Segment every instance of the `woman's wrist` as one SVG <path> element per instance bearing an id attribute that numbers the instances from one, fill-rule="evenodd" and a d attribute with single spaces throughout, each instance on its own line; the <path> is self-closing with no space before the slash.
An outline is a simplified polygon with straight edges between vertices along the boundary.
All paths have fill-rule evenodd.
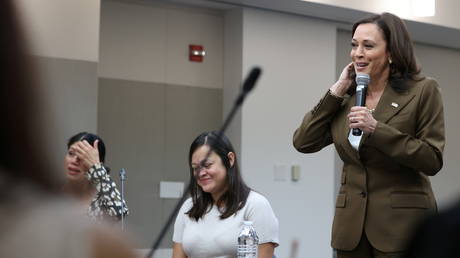
<path id="1" fill-rule="evenodd" d="M 102 163 L 97 163 L 93 165 L 92 165 L 87 172 L 87 177 L 93 184 L 97 184 L 101 177 L 105 176 L 107 173 L 106 169 L 105 168 Z"/>
<path id="2" fill-rule="evenodd" d="M 374 119 L 371 123 L 370 130 L 370 134 L 374 133 L 374 132 L 376 129 L 378 121 Z"/>
<path id="3" fill-rule="evenodd" d="M 348 91 L 349 85 L 346 84 L 348 83 L 338 81 L 329 89 L 332 95 L 339 97 L 343 97 L 346 93 Z"/>
<path id="4" fill-rule="evenodd" d="M 338 99 L 343 99 L 343 96 L 340 96 L 332 91 L 330 88 L 329 91 L 330 95 Z"/>
<path id="5" fill-rule="evenodd" d="M 90 174 L 97 170 L 101 169 L 103 167 L 102 163 L 98 162 L 100 163 L 95 163 L 88 168 L 87 173 Z"/>
<path id="6" fill-rule="evenodd" d="M 99 168 L 102 167 L 102 163 L 101 162 L 98 162 L 94 163 L 91 167 L 95 168 Z"/>

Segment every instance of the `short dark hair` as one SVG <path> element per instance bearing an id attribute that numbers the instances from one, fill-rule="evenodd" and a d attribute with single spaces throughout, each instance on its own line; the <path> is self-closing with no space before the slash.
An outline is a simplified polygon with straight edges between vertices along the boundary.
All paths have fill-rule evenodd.
<path id="1" fill-rule="evenodd" d="M 251 189 L 245 184 L 240 173 L 235 151 L 229 139 L 224 134 L 220 139 L 218 136 L 218 132 L 214 131 L 212 132 L 205 132 L 199 135 L 192 143 L 190 147 L 189 156 L 191 194 L 193 205 L 191 209 L 186 214 L 197 221 L 205 215 L 213 206 L 213 200 L 211 194 L 204 192 L 198 184 L 191 164 L 193 153 L 200 147 L 204 145 L 209 146 L 211 151 L 217 154 L 220 158 L 227 171 L 226 183 L 227 185 L 227 190 L 220 198 L 217 202 L 217 206 L 222 208 L 220 209 L 221 213 L 220 218 L 223 219 L 227 218 L 233 215 L 245 205 Z M 231 165 L 227 154 L 231 152 L 235 153 L 235 159 L 233 165 Z"/>
<path id="2" fill-rule="evenodd" d="M 95 141 L 98 140 L 98 146 L 99 158 L 101 162 L 105 162 L 106 149 L 104 141 L 97 135 L 91 133 L 85 132 L 81 132 L 76 134 L 69 139 L 67 143 L 67 147 L 68 149 L 76 142 L 85 140 L 92 146 L 93 146 Z"/>
<path id="3" fill-rule="evenodd" d="M 357 21 L 352 28 L 352 34 L 353 36 L 358 26 L 362 24 L 366 24 L 370 23 L 375 24 L 380 28 L 387 43 L 387 50 L 390 54 L 392 62 L 390 65 L 390 71 L 389 82 L 396 82 L 391 84 L 397 90 L 404 90 L 404 84 L 399 83 L 408 80 L 417 80 L 421 70 L 417 62 L 414 51 L 413 44 L 406 26 L 404 22 L 397 16 L 391 13 L 383 12 L 385 13 L 370 16 Z"/>

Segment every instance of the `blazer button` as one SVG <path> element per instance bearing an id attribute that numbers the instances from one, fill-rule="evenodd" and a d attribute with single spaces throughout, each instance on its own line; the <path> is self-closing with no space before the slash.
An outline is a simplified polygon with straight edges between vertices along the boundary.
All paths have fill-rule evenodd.
<path id="1" fill-rule="evenodd" d="M 362 191 L 360 194 L 360 195 L 362 198 L 366 198 L 367 195 L 366 192 Z"/>

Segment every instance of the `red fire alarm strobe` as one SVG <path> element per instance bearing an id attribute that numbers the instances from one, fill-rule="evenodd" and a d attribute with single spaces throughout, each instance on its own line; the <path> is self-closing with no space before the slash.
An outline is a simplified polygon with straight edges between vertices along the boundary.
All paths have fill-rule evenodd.
<path id="1" fill-rule="evenodd" d="M 202 45 L 189 45 L 189 60 L 193 62 L 203 62 L 203 59 L 205 55 L 205 53 L 204 49 Z"/>

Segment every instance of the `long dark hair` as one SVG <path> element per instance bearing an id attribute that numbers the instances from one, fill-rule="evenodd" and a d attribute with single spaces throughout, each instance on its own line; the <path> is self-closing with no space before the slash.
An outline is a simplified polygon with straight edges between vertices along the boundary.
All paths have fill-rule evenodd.
<path id="1" fill-rule="evenodd" d="M 228 155 L 231 152 L 235 153 L 232 145 L 227 137 L 224 134 L 221 139 L 218 139 L 218 133 L 214 131 L 212 132 L 205 132 L 199 135 L 193 142 L 190 147 L 189 156 L 191 194 L 193 205 L 191 209 L 186 214 L 197 221 L 205 215 L 213 206 L 213 200 L 211 194 L 203 191 L 197 183 L 197 180 L 191 164 L 193 153 L 200 147 L 204 145 L 209 146 L 211 151 L 217 154 L 220 158 L 227 171 L 226 182 L 227 190 L 216 203 L 221 212 L 220 218 L 223 219 L 228 218 L 244 207 L 251 189 L 245 184 L 241 176 L 236 156 L 232 167 Z"/>
<path id="2" fill-rule="evenodd" d="M 0 40 L 0 116 L 2 120 L 0 128 L 0 134 L 2 138 L 0 152 L 0 173 L 11 180 L 32 183 L 46 191 L 57 191 L 59 183 L 56 176 L 52 174 L 52 168 L 46 155 L 47 151 L 44 136 L 43 123 L 39 96 L 40 92 L 37 76 L 32 68 L 31 57 L 27 52 L 26 39 L 23 34 L 13 0 L 1 0 L 0 5 L 0 31 L 3 35 Z"/>
<path id="3" fill-rule="evenodd" d="M 352 28 L 352 34 L 353 36 L 358 26 L 362 24 L 366 24 L 370 23 L 375 24 L 380 28 L 383 33 L 384 39 L 387 43 L 387 50 L 390 54 L 391 59 L 389 80 L 392 87 L 399 91 L 404 90 L 406 85 L 403 81 L 410 80 L 417 80 L 421 79 L 419 76 L 421 69 L 417 62 L 414 51 L 413 44 L 406 26 L 404 22 L 397 16 L 386 12 L 381 14 L 368 17 L 355 22 Z M 356 87 L 350 87 L 354 89 Z"/>

